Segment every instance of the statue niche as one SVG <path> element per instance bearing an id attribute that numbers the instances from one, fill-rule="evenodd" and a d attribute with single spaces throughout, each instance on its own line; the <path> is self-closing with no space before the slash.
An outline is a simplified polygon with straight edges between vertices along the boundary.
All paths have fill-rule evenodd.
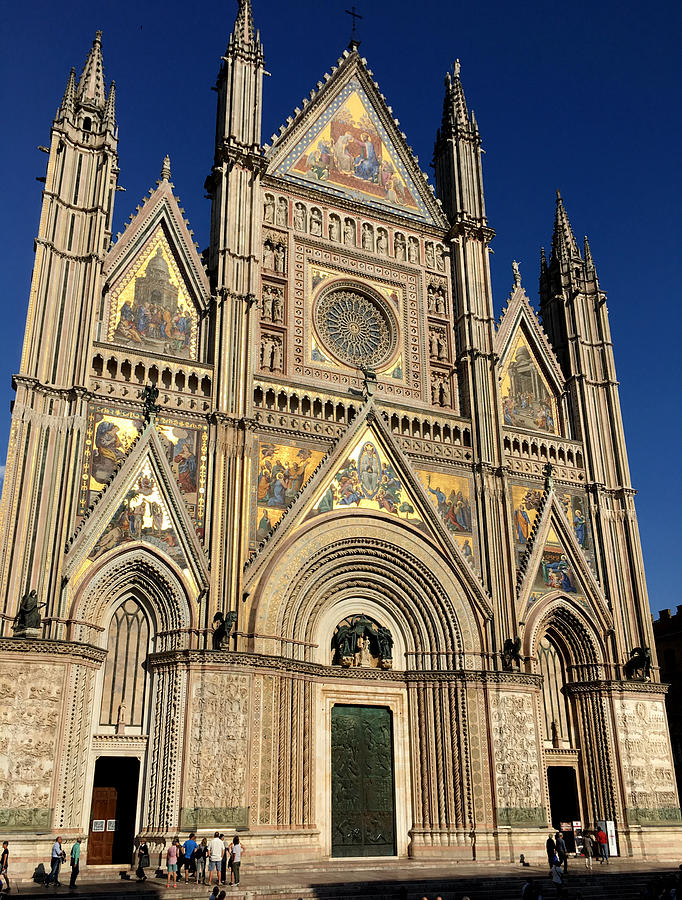
<path id="1" fill-rule="evenodd" d="M 332 657 L 332 664 L 350 668 L 379 668 L 388 669 L 392 668 L 392 656 L 393 638 L 390 630 L 364 615 L 360 614 L 348 617 L 337 626 L 331 641 Z"/>

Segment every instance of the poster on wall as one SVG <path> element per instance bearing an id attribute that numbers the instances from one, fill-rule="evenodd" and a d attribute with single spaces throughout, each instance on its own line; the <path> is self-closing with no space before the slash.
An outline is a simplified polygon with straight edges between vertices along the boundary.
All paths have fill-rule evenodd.
<path id="1" fill-rule="evenodd" d="M 105 820 L 92 820 L 92 829 L 91 827 L 92 832 L 105 832 Z"/>

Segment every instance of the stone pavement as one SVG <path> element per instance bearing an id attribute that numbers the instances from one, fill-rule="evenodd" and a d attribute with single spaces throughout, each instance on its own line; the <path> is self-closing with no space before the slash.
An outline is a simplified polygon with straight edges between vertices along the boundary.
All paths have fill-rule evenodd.
<path id="1" fill-rule="evenodd" d="M 521 867 L 518 863 L 423 863 L 410 860 L 392 860 L 367 862 L 334 860 L 313 865 L 252 869 L 246 861 L 242 867 L 242 883 L 237 887 L 225 887 L 228 900 L 299 900 L 418 900 L 440 896 L 445 900 L 461 900 L 466 896 L 474 900 L 518 900 L 523 882 L 527 874 L 538 880 L 545 900 L 552 900 L 557 895 L 544 866 Z M 677 872 L 678 862 L 613 860 L 608 867 L 596 865 L 592 874 L 587 873 L 582 860 L 570 860 L 567 887 L 569 900 L 636 900 L 641 897 L 646 884 L 656 873 Z M 71 892 L 66 885 L 61 888 L 45 887 L 26 882 L 17 884 L 10 897 L 34 898 L 57 894 L 76 896 L 81 900 L 105 896 L 110 900 L 155 900 L 165 896 L 177 900 L 207 900 L 210 888 L 200 885 L 179 883 L 176 889 L 166 887 L 165 878 L 149 878 L 144 884 L 121 879 L 120 872 L 112 872 L 108 879 L 102 880 L 101 872 L 96 868 L 84 871 L 76 891 Z"/>

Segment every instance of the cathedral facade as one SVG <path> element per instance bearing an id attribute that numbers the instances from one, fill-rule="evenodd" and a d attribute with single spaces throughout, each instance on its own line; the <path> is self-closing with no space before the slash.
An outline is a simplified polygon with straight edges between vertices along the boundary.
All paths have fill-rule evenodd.
<path id="1" fill-rule="evenodd" d="M 682 828 L 634 508 L 606 305 L 587 240 L 579 250 L 561 198 L 557 197 L 551 253 L 540 264 L 540 322 L 514 265 L 512 290 L 500 320 L 493 314 L 479 128 L 466 103 L 457 63 L 446 79 L 443 116 L 434 147 L 435 191 L 420 168 L 354 41 L 267 145 L 261 139 L 262 48 L 248 0 L 242 0 L 218 77 L 215 157 L 205 188 L 212 201 L 209 249 L 200 254 L 174 191 L 169 161 L 121 236 L 110 234 L 118 170 L 114 84 L 105 90 L 99 32 L 79 79 L 73 70 L 53 125 L 1 508 L 0 837 L 12 839 L 15 869 L 42 860 L 55 835 L 82 836 L 89 865 L 125 863 L 139 834 L 159 853 L 176 833 L 244 830 L 255 860 L 377 856 L 480 860 L 542 855 L 548 827 L 612 821 L 620 855 L 671 854 L 681 847 Z"/>

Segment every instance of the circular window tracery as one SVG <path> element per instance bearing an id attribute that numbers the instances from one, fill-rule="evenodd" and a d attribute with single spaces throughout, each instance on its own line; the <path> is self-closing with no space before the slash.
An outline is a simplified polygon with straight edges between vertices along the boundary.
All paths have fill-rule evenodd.
<path id="1" fill-rule="evenodd" d="M 396 349 L 397 339 L 397 327 L 392 313 L 381 297 L 374 292 L 353 283 L 335 284 L 320 295 L 315 308 L 315 324 L 320 339 L 330 354 L 346 364 L 359 368 L 377 369 L 389 362 Z"/>

